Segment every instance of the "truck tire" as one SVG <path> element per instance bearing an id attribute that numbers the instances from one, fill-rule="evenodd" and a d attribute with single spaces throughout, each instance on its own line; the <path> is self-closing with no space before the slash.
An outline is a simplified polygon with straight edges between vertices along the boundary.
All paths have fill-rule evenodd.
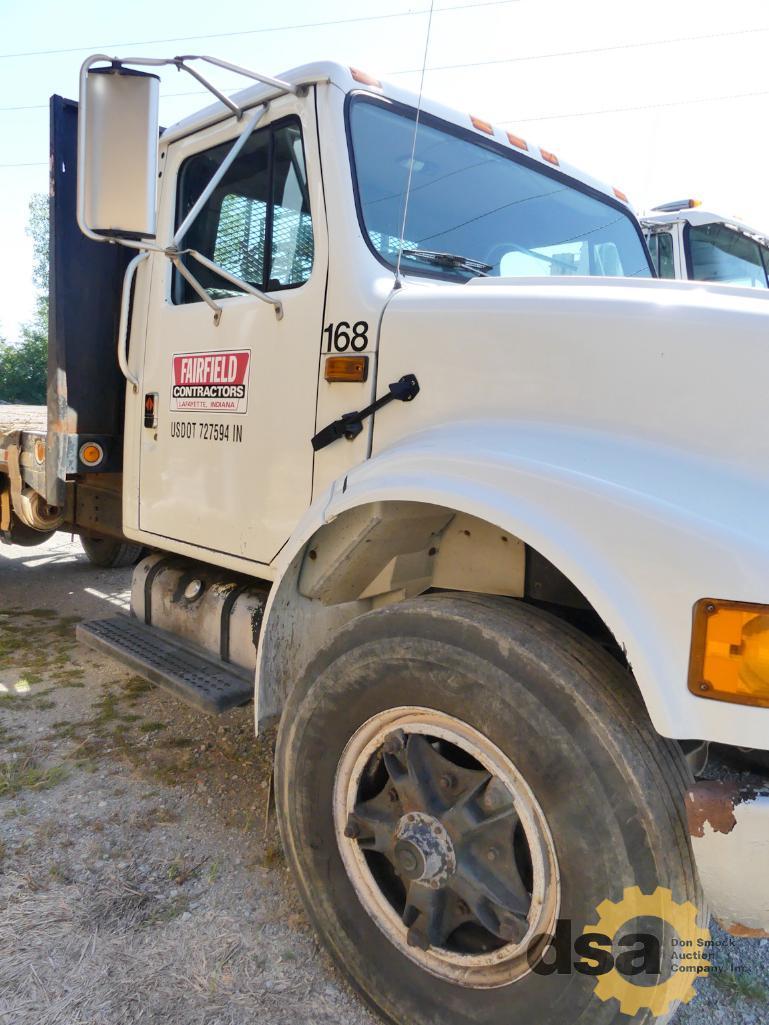
<path id="1" fill-rule="evenodd" d="M 92 564 L 104 568 L 128 568 L 139 562 L 144 552 L 144 546 L 127 542 L 123 542 L 110 538 L 81 535 L 81 543 L 85 553 Z"/>
<path id="2" fill-rule="evenodd" d="M 702 924 L 704 911 L 686 826 L 683 795 L 690 776 L 678 745 L 660 738 L 652 728 L 631 675 L 619 663 L 566 624 L 519 601 L 472 595 L 432 594 L 370 612 L 342 628 L 312 662 L 287 697 L 276 749 L 276 799 L 283 845 L 306 909 L 330 954 L 366 1001 L 390 1022 L 414 1025 L 586 1025 L 667 1020 L 677 1005 L 620 1011 L 619 1000 L 596 990 L 597 978 L 575 970 L 573 941 L 601 919 L 598 906 L 640 893 L 666 896 Z M 659 936 L 662 951 L 659 971 L 646 984 L 670 978 L 674 930 L 663 913 L 653 919 L 647 903 L 614 940 L 640 930 Z M 558 952 L 557 968 L 546 968 Z"/>
<path id="3" fill-rule="evenodd" d="M 23 547 L 34 547 L 44 543 L 54 536 L 57 531 L 39 531 L 32 528 L 14 518 L 9 532 L 3 538 L 6 542 Z"/>

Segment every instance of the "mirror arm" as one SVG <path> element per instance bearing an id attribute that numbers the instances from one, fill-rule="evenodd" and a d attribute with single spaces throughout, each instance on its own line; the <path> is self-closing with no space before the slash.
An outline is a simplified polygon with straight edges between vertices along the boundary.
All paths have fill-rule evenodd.
<path id="1" fill-rule="evenodd" d="M 180 274 L 189 284 L 200 298 L 214 311 L 214 325 L 218 326 L 222 313 L 222 307 L 215 302 L 209 295 L 200 283 L 182 262 L 180 258 L 181 254 L 178 253 L 174 255 L 169 251 L 167 254 L 173 265 Z"/>
<path id="2" fill-rule="evenodd" d="M 178 69 L 186 71 L 212 93 L 240 119 L 243 114 L 243 109 L 218 89 L 202 75 L 193 68 L 183 63 L 185 58 L 178 58 L 179 63 L 177 65 Z"/>
<path id="3" fill-rule="evenodd" d="M 281 302 L 275 299 L 236 276 L 231 274 L 196 250 L 191 249 L 184 251 L 212 272 L 228 281 L 241 290 L 268 304 L 272 305 L 278 320 L 283 319 L 283 307 Z"/>
<path id="4" fill-rule="evenodd" d="M 207 62 L 216 66 L 242 75 L 260 83 L 271 86 L 283 92 L 294 94 L 298 93 L 299 87 L 283 80 L 272 77 L 214 57 L 202 55 L 185 55 L 176 58 L 186 70 L 192 72 L 183 62 L 194 60 L 199 60 Z"/>

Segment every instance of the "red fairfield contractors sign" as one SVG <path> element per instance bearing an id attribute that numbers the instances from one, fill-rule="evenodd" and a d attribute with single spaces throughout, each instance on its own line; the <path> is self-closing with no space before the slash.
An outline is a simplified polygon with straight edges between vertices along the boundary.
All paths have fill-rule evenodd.
<path id="1" fill-rule="evenodd" d="M 173 375 L 171 401 L 171 411 L 203 411 L 233 413 L 243 413 L 247 412 L 250 355 L 250 350 L 204 352 L 200 353 L 174 354 L 173 359 Z"/>

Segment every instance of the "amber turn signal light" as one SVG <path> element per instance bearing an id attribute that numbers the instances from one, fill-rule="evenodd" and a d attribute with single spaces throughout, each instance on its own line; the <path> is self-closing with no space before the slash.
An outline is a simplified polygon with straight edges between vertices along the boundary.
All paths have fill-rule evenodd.
<path id="1" fill-rule="evenodd" d="M 330 356 L 326 359 L 324 371 L 325 380 L 330 383 L 353 382 L 366 382 L 368 370 L 368 356 Z"/>
<path id="2" fill-rule="evenodd" d="M 695 603 L 689 675 L 689 690 L 697 696 L 734 703 L 769 707 L 769 606 L 713 599 L 703 599 Z"/>
<path id="3" fill-rule="evenodd" d="M 98 466 L 104 459 L 104 451 L 101 445 L 94 442 L 90 442 L 82 445 L 79 452 L 80 461 L 84 464 L 90 467 Z"/>

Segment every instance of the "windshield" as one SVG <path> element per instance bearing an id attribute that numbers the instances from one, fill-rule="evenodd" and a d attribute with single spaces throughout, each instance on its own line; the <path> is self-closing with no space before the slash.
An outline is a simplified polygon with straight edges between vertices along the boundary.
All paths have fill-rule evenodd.
<path id="1" fill-rule="evenodd" d="M 423 114 L 418 129 L 402 253 L 420 249 L 428 254 L 410 253 L 402 268 L 465 281 L 479 272 L 471 266 L 437 264 L 434 253 L 443 253 L 488 265 L 490 275 L 521 276 L 591 275 L 652 277 L 648 256 L 638 225 L 621 207 L 599 197 L 556 172 L 548 173 L 528 160 L 466 137 L 458 130 Z M 350 106 L 350 130 L 361 216 L 370 245 L 384 262 L 394 265 L 397 260 L 405 193 L 414 135 L 414 115 L 359 96 Z"/>
<path id="2" fill-rule="evenodd" d="M 769 250 L 754 240 L 722 224 L 712 223 L 688 228 L 688 244 L 693 279 L 717 283 L 730 283 L 736 285 L 766 289 L 769 285 L 767 270 L 769 266 Z"/>

